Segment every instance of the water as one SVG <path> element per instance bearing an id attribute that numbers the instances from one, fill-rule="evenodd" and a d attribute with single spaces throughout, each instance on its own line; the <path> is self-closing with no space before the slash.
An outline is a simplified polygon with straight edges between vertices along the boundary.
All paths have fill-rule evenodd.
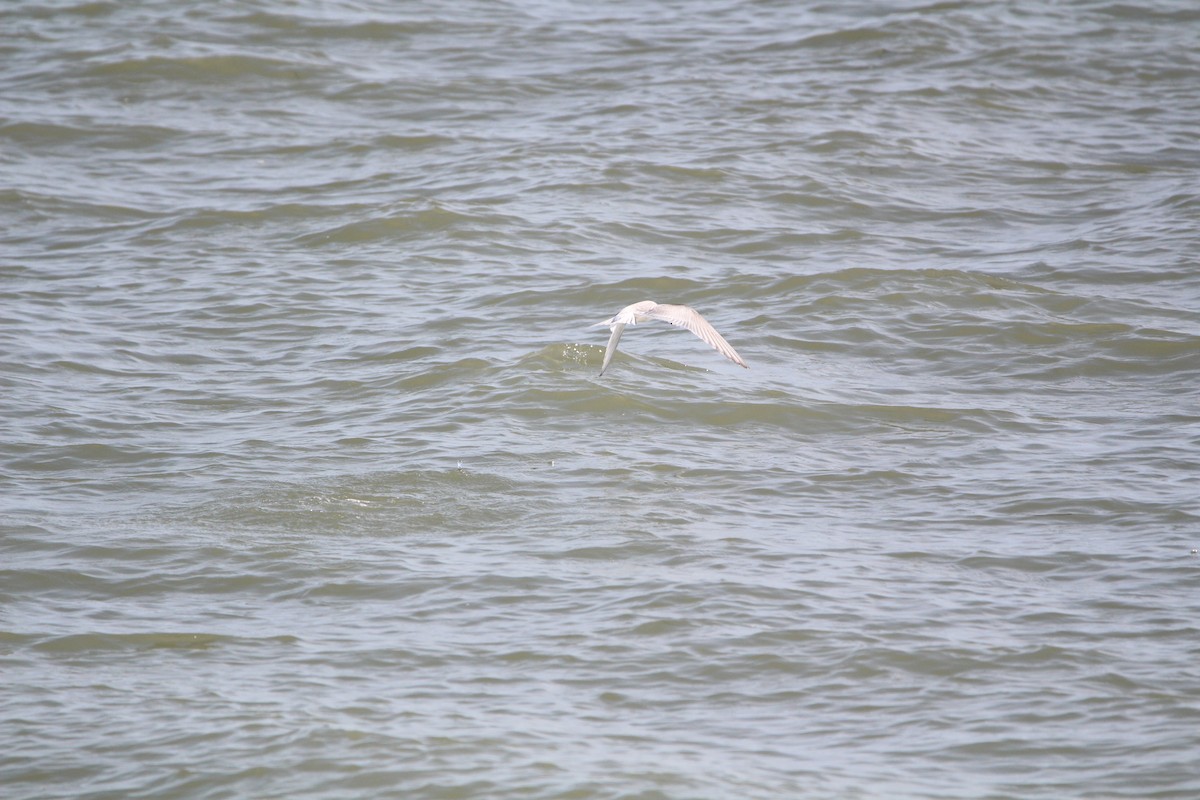
<path id="1" fill-rule="evenodd" d="M 1200 794 L 1199 409 L 1200 14 L 1188 3 L 529 3 L 93 2 L 7 3 L 0 26 L 0 784 L 5 798 L 1191 798 Z M 607 331 L 585 327 L 643 298 L 697 306 L 752 366 L 742 371 L 681 330 L 632 328 L 605 378 L 597 377 Z"/>

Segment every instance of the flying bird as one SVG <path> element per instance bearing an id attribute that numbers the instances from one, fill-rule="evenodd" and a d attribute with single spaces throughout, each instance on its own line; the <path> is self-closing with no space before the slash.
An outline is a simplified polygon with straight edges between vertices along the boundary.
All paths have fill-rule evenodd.
<path id="1" fill-rule="evenodd" d="M 647 300 L 627 306 L 611 318 L 589 327 L 609 327 L 611 332 L 605 353 L 600 375 L 604 374 L 612 360 L 618 343 L 626 326 L 656 320 L 687 329 L 731 361 L 745 368 L 749 367 L 729 343 L 694 309 L 685 305 L 661 304 Z"/>

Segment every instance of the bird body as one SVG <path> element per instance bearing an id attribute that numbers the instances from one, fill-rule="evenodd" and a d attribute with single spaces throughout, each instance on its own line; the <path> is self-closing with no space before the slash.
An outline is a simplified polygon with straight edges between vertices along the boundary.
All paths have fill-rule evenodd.
<path id="1" fill-rule="evenodd" d="M 731 361 L 745 368 L 749 367 L 729 343 L 694 309 L 685 305 L 660 304 L 650 300 L 646 300 L 625 307 L 610 319 L 595 324 L 591 327 L 605 326 L 610 328 L 611 334 L 605 353 L 600 375 L 604 374 L 611 362 L 622 334 L 627 325 L 635 325 L 649 321 L 656 320 L 687 329 Z"/>

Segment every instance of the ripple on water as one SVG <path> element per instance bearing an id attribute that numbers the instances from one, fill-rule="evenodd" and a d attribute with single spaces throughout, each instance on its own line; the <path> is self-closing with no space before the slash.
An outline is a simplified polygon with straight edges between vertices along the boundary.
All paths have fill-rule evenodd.
<path id="1" fill-rule="evenodd" d="M 701 14 L 662 14 L 647 5 L 489 7 L 444 20 L 418 4 L 252 6 L 236 1 L 169 14 L 156 4 L 6 4 L 0 133 L 7 186 L 0 193 L 0 422 L 1 781 L 13 799 L 93 793 L 115 796 L 678 797 L 1196 797 L 1196 555 L 1196 243 L 1194 10 L 1179 5 L 1011 9 L 984 5 L 875 9 L 710 2 Z M 611 370 L 598 377 L 607 332 L 586 326 L 645 298 L 696 306 L 751 364 L 743 371 L 671 328 L 629 330 Z"/>

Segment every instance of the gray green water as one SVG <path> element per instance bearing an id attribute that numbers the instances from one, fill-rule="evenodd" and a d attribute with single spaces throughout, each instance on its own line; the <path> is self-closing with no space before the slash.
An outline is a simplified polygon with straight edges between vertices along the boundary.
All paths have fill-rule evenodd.
<path id="1" fill-rule="evenodd" d="M 1191 798 L 1200 795 L 1200 192 L 1200 12 L 1190 3 L 381 2 L 21 2 L 0 8 L 0 784 L 4 798 Z M 610 372 L 597 377 L 607 331 L 586 327 L 643 298 L 699 307 L 752 366 L 742 371 L 681 330 L 629 329 Z"/>

